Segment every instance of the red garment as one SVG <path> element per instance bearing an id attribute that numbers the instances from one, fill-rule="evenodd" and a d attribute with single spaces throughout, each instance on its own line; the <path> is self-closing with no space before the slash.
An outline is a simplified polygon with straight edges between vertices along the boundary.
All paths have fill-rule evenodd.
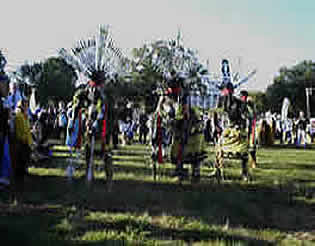
<path id="1" fill-rule="evenodd" d="M 106 118 L 107 112 L 108 109 L 106 103 L 105 106 L 105 110 L 103 122 L 102 137 L 102 143 L 101 150 L 103 154 L 105 150 L 106 138 L 107 122 Z"/>
<path id="2" fill-rule="evenodd" d="M 158 114 L 157 123 L 158 139 L 158 163 L 163 163 L 162 148 L 162 136 L 161 121 L 161 117 L 159 112 Z"/>
<path id="3" fill-rule="evenodd" d="M 174 94 L 172 93 L 176 94 L 179 94 L 181 90 L 181 88 L 179 87 L 175 88 L 168 88 L 166 92 L 166 94 Z"/>
<path id="4" fill-rule="evenodd" d="M 178 163 L 177 164 L 181 163 L 182 161 L 182 146 L 183 148 L 182 144 L 179 144 L 179 146 L 177 158 Z"/>
<path id="5" fill-rule="evenodd" d="M 222 95 L 225 96 L 229 94 L 233 93 L 233 90 L 225 88 L 225 89 L 222 90 Z"/>
<path id="6" fill-rule="evenodd" d="M 87 83 L 92 87 L 102 87 L 105 85 L 103 84 L 95 84 L 97 83 L 91 80 Z"/>
<path id="7" fill-rule="evenodd" d="M 103 122 L 102 137 L 104 144 L 106 141 L 106 137 L 105 139 L 106 135 L 106 122 L 107 124 L 106 120 L 107 110 L 107 106 L 105 103 L 105 110 Z"/>
<path id="8" fill-rule="evenodd" d="M 106 141 L 106 137 L 105 139 L 106 135 L 106 119 L 103 119 L 103 126 L 102 135 L 103 141 L 105 144 Z"/>
<path id="9" fill-rule="evenodd" d="M 255 116 L 253 121 L 252 128 L 252 144 L 256 143 L 255 142 L 255 138 L 256 124 L 256 116 Z"/>

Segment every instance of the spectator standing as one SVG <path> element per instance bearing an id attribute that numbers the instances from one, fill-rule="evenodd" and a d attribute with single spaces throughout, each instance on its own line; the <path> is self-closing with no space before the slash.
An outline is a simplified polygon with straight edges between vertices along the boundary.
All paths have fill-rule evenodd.
<path id="1" fill-rule="evenodd" d="M 300 110 L 299 117 L 296 123 L 297 129 L 297 146 L 300 146 L 302 143 L 303 142 L 305 148 L 307 140 L 306 139 L 306 128 L 308 124 L 308 118 L 307 120 L 304 116 L 304 112 Z"/>
<path id="2" fill-rule="evenodd" d="M 64 145 L 65 142 L 66 135 L 68 120 L 67 113 L 65 107 L 65 103 L 62 101 L 60 101 L 59 104 L 58 112 L 56 122 L 57 134 L 57 138 L 61 140 Z"/>
<path id="3" fill-rule="evenodd" d="M 147 125 L 149 119 L 147 114 L 146 113 L 144 108 L 140 114 L 139 119 L 140 126 L 139 133 L 139 142 L 142 144 L 146 144 L 147 139 L 147 135 L 149 131 L 149 129 Z"/>

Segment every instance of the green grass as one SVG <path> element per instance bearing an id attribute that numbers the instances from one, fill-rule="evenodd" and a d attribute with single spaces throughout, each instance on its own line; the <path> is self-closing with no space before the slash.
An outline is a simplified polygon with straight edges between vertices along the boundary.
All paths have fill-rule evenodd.
<path id="1" fill-rule="evenodd" d="M 314 150 L 269 148 L 258 150 L 258 168 L 250 171 L 254 181 L 250 183 L 240 181 L 240 161 L 227 160 L 225 174 L 227 180 L 221 184 L 206 176 L 213 170 L 207 167 L 202 168 L 202 178 L 200 184 L 193 184 L 185 180 L 181 186 L 177 180 L 171 177 L 173 166 L 168 163 L 161 165 L 159 181 L 154 182 L 144 147 L 138 144 L 121 148 L 115 152 L 114 161 L 115 172 L 112 192 L 106 191 L 105 175 L 102 163 L 98 158 L 96 162 L 96 179 L 93 184 L 88 186 L 84 178 L 85 166 L 83 159 L 75 164 L 77 169 L 73 181 L 68 182 L 65 172 L 68 163 L 65 158 L 68 158 L 67 148 L 60 146 L 55 147 L 56 157 L 52 161 L 30 168 L 31 176 L 26 178 L 25 189 L 22 203 L 14 206 L 9 192 L 0 192 L 0 236 L 4 235 L 4 245 L 18 244 L 27 245 L 190 245 L 198 246 L 211 245 L 315 245 L 315 159 Z M 209 146 L 209 160 L 213 160 L 213 150 Z"/>

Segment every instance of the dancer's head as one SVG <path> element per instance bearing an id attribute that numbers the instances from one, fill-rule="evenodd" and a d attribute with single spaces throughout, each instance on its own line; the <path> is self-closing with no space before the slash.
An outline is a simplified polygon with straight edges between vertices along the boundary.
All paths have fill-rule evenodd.
<path id="1" fill-rule="evenodd" d="M 240 97 L 243 102 L 247 102 L 248 96 L 248 92 L 244 90 L 240 92 Z"/>

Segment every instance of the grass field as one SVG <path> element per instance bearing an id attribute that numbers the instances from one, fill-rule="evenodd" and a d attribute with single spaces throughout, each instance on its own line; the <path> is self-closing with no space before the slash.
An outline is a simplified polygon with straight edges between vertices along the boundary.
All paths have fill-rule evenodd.
<path id="1" fill-rule="evenodd" d="M 315 150 L 274 148 L 258 150 L 258 168 L 250 171 L 254 180 L 248 184 L 240 180 L 240 161 L 226 161 L 226 181 L 220 184 L 206 176 L 212 171 L 209 167 L 202 168 L 202 179 L 200 184 L 192 185 L 186 180 L 181 186 L 171 176 L 172 167 L 169 163 L 162 166 L 160 179 L 155 183 L 152 179 L 151 170 L 146 162 L 147 154 L 144 147 L 140 145 L 122 147 L 114 156 L 115 171 L 112 191 L 108 192 L 105 187 L 104 171 L 101 162 L 97 161 L 96 181 L 88 187 L 84 178 L 84 168 L 83 159 L 76 163 L 75 177 L 72 182 L 68 182 L 65 172 L 67 165 L 67 154 L 60 152 L 64 149 L 60 146 L 52 161 L 30 168 L 31 175 L 26 178 L 26 182 L 23 202 L 16 205 L 12 201 L 8 192 L 0 192 L 0 235 L 1 245 L 158 245 L 309 245 L 315 245 Z M 214 157 L 209 146 L 210 159 Z"/>

